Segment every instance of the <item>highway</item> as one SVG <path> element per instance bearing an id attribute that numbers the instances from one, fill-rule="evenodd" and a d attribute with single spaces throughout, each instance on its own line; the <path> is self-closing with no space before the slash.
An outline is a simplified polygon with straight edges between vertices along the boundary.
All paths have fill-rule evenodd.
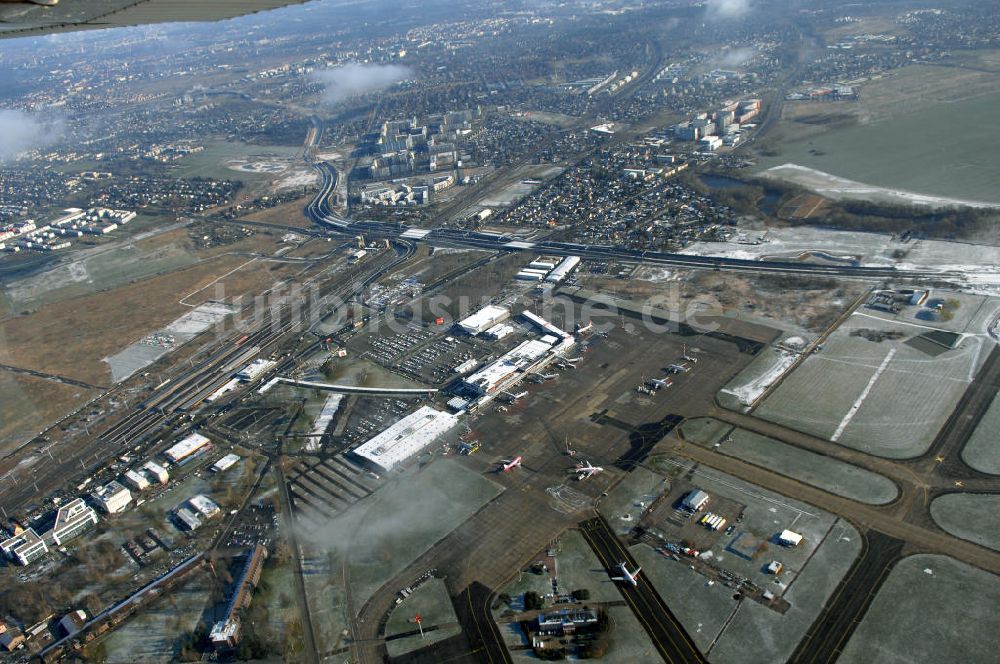
<path id="1" fill-rule="evenodd" d="M 944 278 L 948 274 L 932 270 L 900 270 L 890 267 L 874 267 L 843 265 L 823 265 L 786 261 L 763 261 L 630 249 L 606 245 L 590 245 L 546 240 L 534 241 L 520 241 L 513 235 L 445 228 L 423 229 L 411 228 L 401 223 L 347 219 L 334 213 L 329 204 L 329 198 L 338 184 L 337 170 L 328 162 L 316 162 L 312 165 L 320 172 L 322 183 L 320 191 L 305 209 L 307 216 L 317 225 L 338 233 L 390 239 L 408 239 L 441 247 L 470 248 L 498 251 L 526 251 L 561 256 L 576 255 L 589 259 L 630 261 L 673 267 L 765 273 L 804 274 L 816 276 L 854 277 L 874 280 Z"/>
<path id="2" fill-rule="evenodd" d="M 616 582 L 624 599 L 650 637 L 651 641 L 665 661 L 672 664 L 701 663 L 707 662 L 683 627 L 648 580 L 640 574 L 637 586 Z M 580 528 L 585 538 L 610 576 L 621 575 L 617 567 L 623 560 L 630 570 L 639 567 L 628 550 L 615 535 L 603 518 L 599 516 L 580 523 Z"/>

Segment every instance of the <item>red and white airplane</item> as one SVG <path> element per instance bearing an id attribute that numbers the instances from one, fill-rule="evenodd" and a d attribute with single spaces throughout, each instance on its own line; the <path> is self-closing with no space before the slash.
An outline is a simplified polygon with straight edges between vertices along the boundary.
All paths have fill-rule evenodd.
<path id="1" fill-rule="evenodd" d="M 577 481 L 582 481 L 590 478 L 604 470 L 602 467 L 593 466 L 589 461 L 585 461 L 582 463 L 577 464 L 571 472 L 578 473 Z"/>
<path id="2" fill-rule="evenodd" d="M 501 472 L 508 472 L 522 465 L 522 456 L 518 456 L 511 460 L 505 460 L 501 462 Z"/>
<path id="3" fill-rule="evenodd" d="M 619 564 L 618 568 L 622 571 L 623 576 L 619 577 L 610 577 L 614 581 L 629 582 L 632 586 L 637 587 L 638 583 L 638 575 L 641 571 L 641 567 L 637 567 L 635 571 L 631 573 L 628 571 L 626 563 L 624 561 Z"/>

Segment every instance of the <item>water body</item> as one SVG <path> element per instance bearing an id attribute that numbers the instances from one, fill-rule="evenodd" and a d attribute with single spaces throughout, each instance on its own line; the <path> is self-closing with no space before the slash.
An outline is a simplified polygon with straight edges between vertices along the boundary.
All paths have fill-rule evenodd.
<path id="1" fill-rule="evenodd" d="M 1000 143 L 1000 93 L 939 105 L 875 122 L 834 129 L 820 135 L 782 145 L 780 155 L 759 159 L 759 172 L 788 162 L 870 185 L 941 197 L 1000 203 L 1000 161 L 996 158 Z"/>

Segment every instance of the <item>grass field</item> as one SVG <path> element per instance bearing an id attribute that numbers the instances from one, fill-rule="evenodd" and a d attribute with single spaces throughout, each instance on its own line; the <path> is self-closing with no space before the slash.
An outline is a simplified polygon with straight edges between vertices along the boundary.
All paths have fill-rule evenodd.
<path id="1" fill-rule="evenodd" d="M 970 664 L 996 662 L 1000 641 L 1000 612 L 995 611 L 1000 602 L 1000 578 L 944 556 L 934 555 L 915 555 L 904 559 L 896 565 L 838 660 L 842 664 L 922 664 L 926 662 L 959 662 Z"/>
<path id="2" fill-rule="evenodd" d="M 0 322 L 0 362 L 80 379 L 95 384 L 107 384 L 111 379 L 109 367 L 103 360 L 188 312 L 194 306 L 224 293 L 225 298 L 258 293 L 279 280 L 301 271 L 304 266 L 293 264 L 248 263 L 243 255 L 219 255 L 171 272 L 129 282 L 106 291 L 87 294 L 64 301 L 40 305 L 27 313 Z M 185 297 L 185 306 L 178 301 Z"/>
<path id="3" fill-rule="evenodd" d="M 98 394 L 96 390 L 89 390 L 44 379 L 0 370 L 0 452 L 6 452 L 30 440 L 49 422 L 58 420 Z"/>
<path id="4" fill-rule="evenodd" d="M 443 580 L 433 578 L 418 587 L 399 605 L 390 614 L 385 630 L 385 635 L 389 637 L 419 629 L 413 620 L 416 615 L 420 615 L 425 632 L 423 639 L 419 634 L 386 641 L 386 645 L 390 657 L 396 657 L 437 642 L 460 633 L 452 603 Z M 427 630 L 431 627 L 439 627 L 438 629 Z"/>
<path id="5" fill-rule="evenodd" d="M 719 441 L 725 433 L 733 429 L 732 425 L 726 423 L 716 419 L 704 417 L 685 420 L 678 429 L 685 440 L 698 444 L 711 445 Z"/>
<path id="6" fill-rule="evenodd" d="M 732 597 L 732 590 L 721 584 L 708 585 L 708 580 L 689 566 L 669 560 L 645 544 L 632 546 L 630 550 L 646 576 L 681 622 L 691 636 L 699 650 L 705 653 L 719 635 L 738 604 Z"/>
<path id="7" fill-rule="evenodd" d="M 1000 550 L 1000 494 L 947 493 L 937 498 L 931 504 L 930 509 L 932 517 L 941 528 L 953 535 L 996 550 Z"/>
<path id="8" fill-rule="evenodd" d="M 831 534 L 799 573 L 783 596 L 792 604 L 787 613 L 781 615 L 755 602 L 743 601 L 708 655 L 712 664 L 768 664 L 786 661 L 818 614 L 860 551 L 860 535 L 848 524 L 838 519 Z"/>
<path id="9" fill-rule="evenodd" d="M 598 505 L 598 511 L 606 518 L 613 529 L 620 534 L 625 534 L 633 528 L 643 509 L 651 503 L 658 496 L 669 488 L 669 481 L 663 476 L 643 467 L 638 467 L 620 482 L 615 487 Z"/>
<path id="10" fill-rule="evenodd" d="M 247 182 L 275 179 L 281 177 L 281 173 L 258 173 L 231 169 L 229 163 L 241 160 L 248 161 L 272 161 L 284 163 L 290 160 L 300 160 L 301 147 L 275 146 L 260 146 L 237 142 L 218 141 L 206 144 L 202 152 L 191 154 L 178 161 L 170 172 L 174 177 L 187 179 L 197 177 L 236 180 Z"/>
<path id="11" fill-rule="evenodd" d="M 995 396 L 987 412 L 980 421 L 962 451 L 962 459 L 974 469 L 987 473 L 1000 475 L 1000 436 L 996 435 L 1000 428 L 1000 396 Z"/>
<path id="12" fill-rule="evenodd" d="M 757 416 L 866 452 L 890 458 L 916 457 L 926 450 L 967 387 L 985 355 L 982 337 L 967 337 L 954 349 L 931 355 L 906 342 L 926 330 L 903 323 L 896 323 L 856 313 L 830 337 L 820 352 L 812 355 L 780 384 L 755 412 Z M 902 338 L 874 342 L 851 334 L 852 329 L 900 333 Z"/>
<path id="13" fill-rule="evenodd" d="M 199 571 L 187 582 L 150 606 L 143 609 L 121 627 L 113 632 L 104 642 L 108 657 L 106 661 L 110 664 L 131 664 L 138 662 L 153 664 L 165 664 L 178 661 L 176 644 L 179 636 L 194 630 L 209 604 L 213 580 L 209 571 Z"/>
<path id="14" fill-rule="evenodd" d="M 720 452 L 777 472 L 837 495 L 870 504 L 887 504 L 898 496 L 898 488 L 891 480 L 868 470 L 825 456 L 805 450 L 738 428 L 720 447 Z"/>

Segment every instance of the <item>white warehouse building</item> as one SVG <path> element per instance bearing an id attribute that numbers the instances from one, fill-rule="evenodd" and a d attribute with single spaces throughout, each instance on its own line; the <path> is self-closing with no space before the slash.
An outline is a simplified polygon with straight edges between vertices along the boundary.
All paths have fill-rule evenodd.
<path id="1" fill-rule="evenodd" d="M 353 450 L 353 454 L 385 471 L 389 471 L 398 464 L 415 455 L 456 424 L 458 420 L 456 416 L 428 406 L 424 406 L 413 413 L 401 419 L 385 430 Z"/>
<path id="2" fill-rule="evenodd" d="M 210 444 L 210 440 L 206 437 L 197 433 L 192 433 L 163 453 L 173 463 L 177 463 L 186 458 Z"/>
<path id="3" fill-rule="evenodd" d="M 478 334 L 506 320 L 510 317 L 510 312 L 508 309 L 494 305 L 487 305 L 475 313 L 458 322 L 458 326 L 466 333 L 472 335 Z"/>

